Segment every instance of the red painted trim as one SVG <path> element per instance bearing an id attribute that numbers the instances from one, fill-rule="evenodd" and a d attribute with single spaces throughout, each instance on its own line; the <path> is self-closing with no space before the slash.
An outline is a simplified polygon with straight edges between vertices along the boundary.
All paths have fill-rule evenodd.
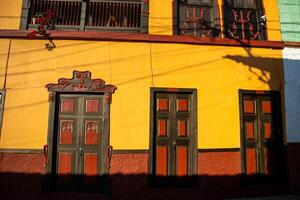
<path id="1" fill-rule="evenodd" d="M 95 32 L 86 31 L 51 31 L 51 39 L 55 39 L 62 40 L 60 39 L 69 40 L 82 40 L 109 41 L 113 40 L 113 41 L 136 42 L 143 42 L 166 43 L 180 43 L 182 44 L 209 45 L 236 46 L 249 47 L 272 48 L 275 49 L 283 49 L 285 43 L 278 41 L 270 41 L 248 40 L 237 40 L 226 38 L 218 38 L 198 37 L 179 35 L 157 35 L 143 34 L 121 33 Z M 30 39 L 30 38 L 26 35 L 32 31 L 26 30 L 0 30 L 0 38 Z M 37 35 L 34 39 L 47 39 Z"/>
<path id="2" fill-rule="evenodd" d="M 300 42 L 284 42 L 284 47 L 300 47 Z"/>
<path id="3" fill-rule="evenodd" d="M 265 94 L 265 91 L 260 90 L 256 90 L 255 93 L 258 94 Z"/>
<path id="4" fill-rule="evenodd" d="M 167 91 L 170 92 L 178 92 L 178 89 L 176 88 L 168 88 Z"/>

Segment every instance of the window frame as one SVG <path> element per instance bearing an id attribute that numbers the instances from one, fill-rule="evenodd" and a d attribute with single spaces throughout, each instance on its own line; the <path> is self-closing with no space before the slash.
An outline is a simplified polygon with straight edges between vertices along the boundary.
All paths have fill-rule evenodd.
<path id="1" fill-rule="evenodd" d="M 132 27 L 127 28 L 123 27 L 105 27 L 91 26 L 85 25 L 86 19 L 86 14 L 87 2 L 89 1 L 83 0 L 74 0 L 74 1 L 78 2 L 82 2 L 80 17 L 80 24 L 79 26 L 73 25 L 75 26 L 63 25 L 57 25 L 55 26 L 59 29 L 67 30 L 80 31 L 89 31 L 110 32 L 118 32 L 139 33 L 148 33 L 149 8 L 149 4 L 148 1 L 140 0 L 133 0 L 131 1 L 141 2 L 140 23 L 140 27 L 136 28 L 130 28 Z M 32 28 L 36 28 L 30 24 L 28 24 L 28 18 L 30 10 L 31 0 L 23 0 L 22 5 L 21 18 L 20 22 L 20 26 L 19 26 L 21 30 L 34 29 Z M 110 0 L 103 0 L 106 1 L 112 1 Z M 127 1 L 125 0 L 121 0 L 125 2 Z M 114 1 L 118 1 L 116 0 L 111 0 Z"/>
<path id="2" fill-rule="evenodd" d="M 274 184 L 283 182 L 286 175 L 285 173 L 283 161 L 284 161 L 284 154 L 283 150 L 284 146 L 283 141 L 283 128 L 281 100 L 281 95 L 279 91 L 266 91 L 258 90 L 260 91 L 250 90 L 243 90 L 239 89 L 239 104 L 240 126 L 240 140 L 241 162 L 242 182 L 244 185 L 259 184 Z M 256 174 L 251 175 L 247 175 L 246 168 L 246 142 L 247 138 L 244 123 L 245 123 L 244 118 L 243 96 L 251 96 L 251 98 L 256 99 L 260 95 L 269 97 L 272 104 L 271 122 L 273 126 L 273 131 L 276 132 L 274 138 L 275 141 L 272 148 L 276 148 L 277 154 L 278 152 L 278 157 L 275 164 L 278 164 L 275 174 L 268 175 L 257 170 Z M 256 165 L 260 171 L 262 166 L 258 166 L 259 164 Z M 260 130 L 260 137 L 262 137 Z M 255 126 L 254 128 L 254 134 L 255 132 Z"/>
<path id="3" fill-rule="evenodd" d="M 221 37 L 221 31 L 220 12 L 218 2 L 217 0 L 210 0 L 212 5 L 211 4 L 212 10 L 212 33 L 210 37 L 214 38 L 219 37 Z M 180 0 L 174 0 L 173 3 L 173 35 L 181 35 L 185 36 L 182 34 L 180 34 Z M 203 5 L 204 7 L 208 7 L 210 5 Z M 193 37 L 202 37 L 200 36 L 194 36 L 193 34 Z M 200 5 L 195 5 L 198 6 L 202 6 Z M 194 4 L 189 4 L 192 5 Z M 206 37 L 208 36 L 203 36 Z"/>
<path id="4" fill-rule="evenodd" d="M 224 30 L 223 30 L 225 38 L 235 39 L 238 40 L 244 40 L 242 39 L 249 40 L 267 40 L 267 34 L 266 25 L 264 21 L 264 25 L 260 24 L 261 23 L 258 18 L 258 20 L 257 23 L 262 31 L 258 36 L 257 39 L 238 38 L 234 38 L 234 37 L 230 35 L 228 31 L 229 29 L 228 11 L 231 9 L 235 9 L 241 11 L 243 10 L 244 11 L 250 10 L 255 11 L 258 15 L 263 16 L 264 16 L 265 12 L 263 1 L 264 0 L 252 0 L 256 2 L 256 8 L 248 8 L 244 6 L 240 7 L 228 6 L 227 3 L 228 0 L 225 0 L 223 6 L 223 17 L 224 27 L 223 25 Z M 245 31 L 245 32 L 249 32 L 249 29 Z M 231 0 L 234 1 L 236 0 Z"/>

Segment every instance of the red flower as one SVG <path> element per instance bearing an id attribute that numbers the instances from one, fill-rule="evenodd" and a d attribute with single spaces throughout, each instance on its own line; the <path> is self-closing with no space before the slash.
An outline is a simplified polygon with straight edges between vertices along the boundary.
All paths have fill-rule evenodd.
<path id="1" fill-rule="evenodd" d="M 49 10 L 47 12 L 46 10 L 46 14 L 45 12 L 46 17 L 51 18 L 55 17 L 55 13 Z"/>

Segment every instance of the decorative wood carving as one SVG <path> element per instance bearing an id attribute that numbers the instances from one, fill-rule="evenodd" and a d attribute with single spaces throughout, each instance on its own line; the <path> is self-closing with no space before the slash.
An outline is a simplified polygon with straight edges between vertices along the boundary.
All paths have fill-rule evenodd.
<path id="1" fill-rule="evenodd" d="M 111 104 L 111 97 L 112 99 L 111 94 L 107 94 L 105 97 L 105 99 L 107 104 Z"/>
<path id="2" fill-rule="evenodd" d="M 89 71 L 85 71 L 81 72 L 81 71 L 74 70 L 73 73 L 73 77 L 72 79 L 62 78 L 59 79 L 57 84 L 47 84 L 46 87 L 47 88 L 49 92 L 97 92 L 114 93 L 114 92 L 117 88 L 113 85 L 105 85 L 105 81 L 101 79 L 91 79 L 91 72 Z"/>
<path id="3" fill-rule="evenodd" d="M 97 121 L 88 121 L 86 122 L 85 139 L 85 144 L 90 145 L 96 145 L 98 142 L 98 125 Z"/>
<path id="4" fill-rule="evenodd" d="M 55 92 L 51 92 L 49 93 L 48 102 L 54 102 L 55 100 L 56 95 Z"/>

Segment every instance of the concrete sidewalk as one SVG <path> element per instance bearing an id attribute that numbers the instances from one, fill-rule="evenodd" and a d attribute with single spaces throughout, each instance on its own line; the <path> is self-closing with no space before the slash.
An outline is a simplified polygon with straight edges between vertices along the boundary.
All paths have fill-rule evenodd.
<path id="1" fill-rule="evenodd" d="M 228 200 L 300 200 L 300 196 L 290 195 L 282 195 L 278 196 L 272 196 L 264 197 L 248 198 L 243 198 L 227 199 Z"/>

